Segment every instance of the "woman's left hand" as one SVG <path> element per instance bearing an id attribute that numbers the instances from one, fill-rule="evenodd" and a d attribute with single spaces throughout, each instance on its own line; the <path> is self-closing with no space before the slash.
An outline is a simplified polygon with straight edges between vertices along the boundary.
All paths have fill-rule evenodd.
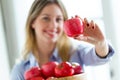
<path id="1" fill-rule="evenodd" d="M 108 46 L 105 40 L 105 38 L 102 32 L 97 24 L 93 22 L 95 21 L 91 20 L 91 22 L 88 22 L 86 18 L 83 20 L 84 28 L 83 35 L 81 35 L 74 38 L 81 41 L 84 41 L 92 44 L 95 45 L 95 48 L 98 55 L 102 57 L 106 56 L 108 53 Z"/>
<path id="2" fill-rule="evenodd" d="M 94 45 L 95 45 L 99 42 L 103 41 L 104 40 L 104 36 L 102 32 L 96 23 L 95 24 L 93 20 L 90 22 L 88 22 L 86 18 L 83 20 L 84 28 L 83 35 L 81 35 L 74 38 L 80 40 L 93 44 Z"/>

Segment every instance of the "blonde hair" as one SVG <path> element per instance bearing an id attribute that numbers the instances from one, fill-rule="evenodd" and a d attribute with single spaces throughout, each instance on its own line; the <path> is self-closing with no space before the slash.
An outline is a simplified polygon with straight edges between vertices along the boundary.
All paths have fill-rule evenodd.
<path id="1" fill-rule="evenodd" d="M 23 57 L 25 60 L 27 56 L 32 50 L 33 54 L 35 54 L 34 52 L 38 51 L 37 50 L 37 46 L 35 35 L 34 29 L 32 29 L 31 25 L 32 23 L 38 16 L 41 12 L 44 7 L 48 4 L 57 4 L 61 9 L 63 13 L 64 19 L 65 20 L 68 18 L 67 13 L 63 5 L 60 0 L 35 0 L 32 5 L 30 9 L 30 11 L 27 19 L 26 26 L 26 38 L 25 47 L 23 51 Z M 71 47 L 70 41 L 68 37 L 66 36 L 64 32 L 63 32 L 58 41 L 57 42 L 57 46 L 59 54 L 61 57 L 63 61 L 67 61 L 69 58 L 69 51 Z"/>

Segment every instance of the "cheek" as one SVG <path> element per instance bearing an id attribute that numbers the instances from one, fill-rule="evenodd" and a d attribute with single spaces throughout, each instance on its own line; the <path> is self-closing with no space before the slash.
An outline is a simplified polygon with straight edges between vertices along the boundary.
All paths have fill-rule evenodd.
<path id="1" fill-rule="evenodd" d="M 58 28 L 59 33 L 60 32 L 63 32 L 63 25 L 60 25 Z"/>
<path id="2" fill-rule="evenodd" d="M 61 36 L 64 31 L 63 32 L 63 27 L 59 27 L 58 34 L 59 32 L 59 36 Z"/>
<path id="3" fill-rule="evenodd" d="M 59 25 L 61 26 L 59 27 L 61 31 L 62 29 L 63 31 L 63 25 L 64 27 L 63 23 Z"/>
<path id="4" fill-rule="evenodd" d="M 60 32 L 63 32 L 64 31 L 63 28 L 64 27 L 60 28 Z"/>
<path id="5" fill-rule="evenodd" d="M 40 31 L 44 28 L 44 25 L 41 23 L 37 21 L 36 21 L 32 24 L 32 28 L 37 31 L 39 32 Z"/>

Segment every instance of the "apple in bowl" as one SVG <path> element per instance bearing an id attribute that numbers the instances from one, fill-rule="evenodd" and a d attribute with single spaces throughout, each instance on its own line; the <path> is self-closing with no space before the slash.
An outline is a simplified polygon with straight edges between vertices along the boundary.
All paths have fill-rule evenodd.
<path id="1" fill-rule="evenodd" d="M 70 62 L 72 63 L 68 62 L 62 62 L 58 64 L 55 68 L 55 75 L 57 76 L 53 77 L 50 77 L 45 80 L 87 80 L 86 75 L 83 71 L 82 67 L 77 63 L 75 62 Z"/>
<path id="2" fill-rule="evenodd" d="M 35 66 L 27 70 L 24 74 L 24 76 L 25 80 L 86 80 L 85 73 L 84 73 L 82 68 L 78 63 L 74 62 L 67 62 L 67 61 L 59 63 L 55 61 L 50 61 L 52 62 L 48 62 L 44 64 L 40 67 L 37 67 Z"/>
<path id="3" fill-rule="evenodd" d="M 27 70 L 24 74 L 24 76 L 25 80 L 32 80 L 30 79 L 34 80 L 43 80 L 42 76 L 41 78 L 42 75 L 41 68 L 40 68 L 36 66 L 34 67 L 33 67 Z M 34 78 L 35 79 L 33 79 L 33 78 Z"/>

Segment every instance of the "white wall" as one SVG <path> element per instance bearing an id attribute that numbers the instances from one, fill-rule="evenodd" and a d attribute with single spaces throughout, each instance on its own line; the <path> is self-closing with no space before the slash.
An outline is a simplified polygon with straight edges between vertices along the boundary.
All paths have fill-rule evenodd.
<path id="1" fill-rule="evenodd" d="M 7 50 L 6 39 L 5 38 L 4 31 L 3 27 L 4 29 L 3 24 L 2 18 L 1 7 L 1 2 L 0 5 L 0 80 L 9 80 L 9 76 L 10 68 L 9 63 L 8 56 L 7 52 L 8 54 Z"/>
<path id="2" fill-rule="evenodd" d="M 16 37 L 18 40 L 18 47 L 19 51 L 21 51 L 23 47 L 25 36 L 25 25 L 28 13 L 30 7 L 32 2 L 34 1 L 32 0 L 12 0 L 13 2 L 14 14 L 16 26 L 15 25 L 16 29 L 17 33 L 16 31 Z"/>
<path id="3" fill-rule="evenodd" d="M 23 46 L 25 34 L 24 29 L 25 31 L 24 27 L 25 29 L 25 23 L 29 8 L 31 4 L 29 4 L 33 1 L 31 0 L 28 3 L 28 0 L 1 0 L 2 6 L 2 11 L 3 15 L 2 15 L 4 23 L 4 27 L 6 42 L 8 51 L 8 55 L 10 56 L 8 56 L 10 63 L 10 69 L 12 68 L 16 60 L 16 58 L 18 58 Z"/>
<path id="4" fill-rule="evenodd" d="M 2 14 L 3 12 L 2 16 L 3 20 L 2 18 L 4 24 L 3 27 L 3 28 L 5 32 L 4 37 L 5 35 L 6 40 L 6 42 L 8 53 L 8 58 L 10 62 L 10 69 L 14 63 L 14 59 L 16 59 L 13 57 L 17 57 L 18 53 L 18 44 L 17 46 L 18 42 L 16 36 L 16 24 L 15 20 L 16 22 L 14 15 L 14 11 L 13 4 L 12 0 L 1 0 L 2 5 L 1 3 L 2 7 Z"/>
<path id="5" fill-rule="evenodd" d="M 120 78 L 120 38 L 119 33 L 120 35 L 120 28 L 119 30 L 120 24 L 120 3 L 119 5 L 120 1 L 120 0 L 102 0 L 104 8 L 104 20 L 106 27 L 107 36 L 112 43 L 114 47 L 115 51 L 116 54 L 114 56 L 112 60 L 110 65 L 112 72 L 112 80 L 120 80 L 119 76 Z"/>

